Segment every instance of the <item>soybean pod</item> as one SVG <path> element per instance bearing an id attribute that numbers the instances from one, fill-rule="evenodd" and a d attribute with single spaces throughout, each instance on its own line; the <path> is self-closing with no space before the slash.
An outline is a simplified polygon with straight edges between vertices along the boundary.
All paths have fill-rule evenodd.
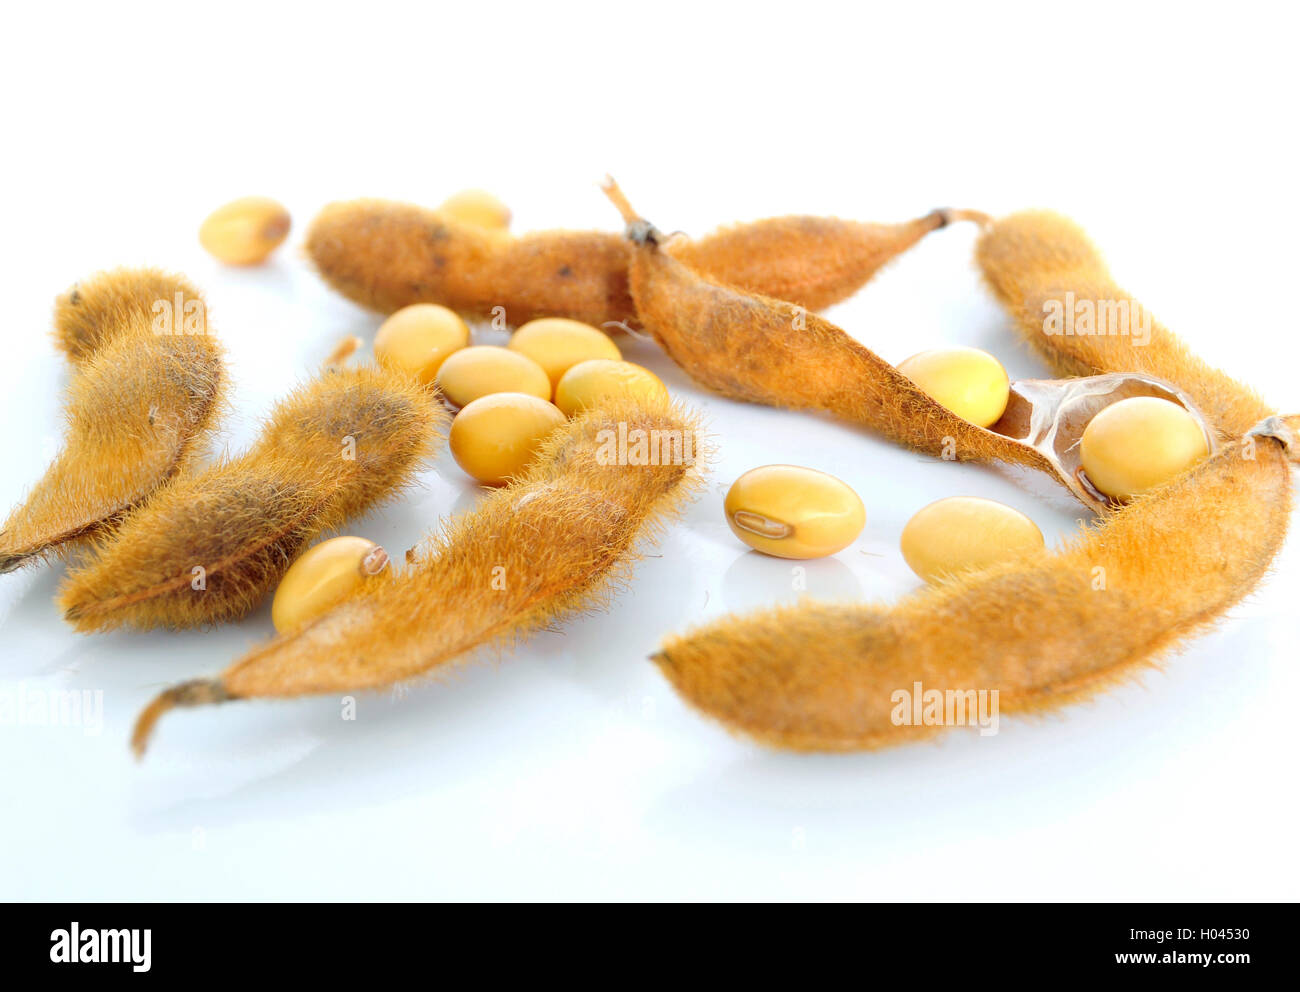
<path id="1" fill-rule="evenodd" d="M 1032 468 L 1050 475 L 1089 508 L 1103 512 L 1110 501 L 1080 476 L 1078 441 L 1085 424 L 1102 408 L 1132 396 L 1157 396 L 1183 406 L 1198 423 L 1204 422 L 1189 397 L 1175 386 L 1144 374 L 1115 373 L 1074 380 L 1021 380 L 1010 384 L 1007 404 L 998 420 L 987 428 L 968 421 L 939 403 L 912 380 L 829 321 L 792 304 L 728 286 L 693 269 L 663 249 L 664 234 L 637 214 L 611 179 L 604 188 L 627 223 L 626 237 L 634 244 L 629 282 L 642 324 L 679 366 L 705 387 L 730 398 L 780 407 L 823 411 L 870 428 L 907 447 L 950 460 L 1000 462 Z"/>
<path id="2" fill-rule="evenodd" d="M 566 317 L 600 327 L 636 323 L 636 312 L 628 290 L 628 247 L 616 233 L 595 231 L 543 231 L 515 237 L 501 230 L 463 221 L 457 214 L 377 199 L 330 204 L 316 217 L 307 234 L 306 251 L 320 274 L 335 290 L 364 306 L 387 314 L 414 303 L 437 303 L 476 319 L 501 318 L 514 327 L 540 317 Z M 786 299 L 816 311 L 846 299 L 868 282 L 884 265 L 916 244 L 927 234 L 958 220 L 987 221 L 978 211 L 942 209 L 899 224 L 873 224 L 824 217 L 790 216 L 731 226 L 697 241 L 685 241 L 672 249 L 683 261 L 728 283 Z"/>
<path id="3" fill-rule="evenodd" d="M 183 683 L 164 692 L 139 716 L 132 745 L 141 754 L 159 717 L 169 709 L 246 699 L 271 699 L 382 688 L 442 671 L 489 645 L 508 645 L 528 633 L 601 606 L 637 557 L 636 542 L 678 511 L 696 487 L 702 454 L 694 415 L 667 400 L 612 399 L 555 429 L 524 476 L 485 499 L 474 511 L 453 519 L 410 556 L 411 566 L 396 575 L 390 569 L 368 580 L 332 609 L 294 631 L 252 650 L 216 677 Z"/>
<path id="4" fill-rule="evenodd" d="M 74 365 L 64 401 L 66 422 L 61 451 L 0 529 L 0 574 L 91 538 L 130 513 L 163 483 L 183 472 L 202 453 L 221 409 L 226 376 L 222 349 L 208 326 L 206 304 L 197 290 L 184 278 L 150 269 L 124 269 L 98 275 L 68 290 L 56 303 L 54 340 Z"/>
<path id="5" fill-rule="evenodd" d="M 231 620 L 245 615 L 263 599 L 306 545 L 321 533 L 393 497 L 410 483 L 447 419 L 431 393 L 405 375 L 367 368 L 326 372 L 301 386 L 276 405 L 252 449 L 162 487 L 142 509 L 94 544 L 92 554 L 69 571 L 57 598 L 66 619 L 79 630 L 182 628 Z"/>
<path id="6" fill-rule="evenodd" d="M 1085 376 L 1108 371 L 1141 372 L 1174 383 L 1184 391 L 1214 427 L 1220 438 L 1238 437 L 1273 411 L 1257 393 L 1191 353 L 1185 344 L 1154 318 L 1146 308 L 1116 284 L 1097 249 L 1078 225 L 1057 213 L 1027 210 L 996 221 L 984 232 L 977 247 L 978 262 L 987 284 L 1010 314 L 1023 337 L 1060 375 Z"/>
<path id="7" fill-rule="evenodd" d="M 946 729 L 943 721 L 914 720 L 911 704 L 901 708 L 916 684 L 967 700 L 996 690 L 1000 711 L 1015 713 L 1054 709 L 1132 678 L 1180 643 L 1208 628 L 1253 588 L 1270 566 L 1285 538 L 1292 502 L 1292 466 L 1300 457 L 1296 436 L 1300 417 L 1271 417 L 1186 475 L 1091 526 L 1058 553 L 1047 555 L 1036 549 L 998 565 L 949 579 L 891 605 L 807 604 L 723 619 L 666 641 L 653 660 L 688 703 L 728 728 L 773 747 L 807 751 L 846 751 L 887 747 L 928 737 Z"/>

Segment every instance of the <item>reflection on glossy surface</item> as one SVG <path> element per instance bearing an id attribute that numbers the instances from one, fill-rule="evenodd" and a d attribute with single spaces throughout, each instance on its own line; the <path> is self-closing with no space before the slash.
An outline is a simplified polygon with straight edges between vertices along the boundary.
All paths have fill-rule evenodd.
<path id="1" fill-rule="evenodd" d="M 853 602 L 863 598 L 862 586 L 854 572 L 842 561 L 834 557 L 811 560 L 790 560 L 774 558 L 755 551 L 749 551 L 735 558 L 722 577 L 722 598 L 725 609 L 731 611 L 745 611 L 768 606 L 792 604 L 805 597 L 825 601 Z"/>

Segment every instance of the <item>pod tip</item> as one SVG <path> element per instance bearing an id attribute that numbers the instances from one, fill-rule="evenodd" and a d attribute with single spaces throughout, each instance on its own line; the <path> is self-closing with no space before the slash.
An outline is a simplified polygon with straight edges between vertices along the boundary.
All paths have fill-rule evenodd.
<path id="1" fill-rule="evenodd" d="M 31 556 L 24 554 L 0 554 L 0 574 L 5 574 L 18 570 Z"/>
<path id="2" fill-rule="evenodd" d="M 987 214 L 976 210 L 956 208 L 938 208 L 930 214 L 937 222 L 937 228 L 942 228 L 954 223 L 962 221 L 971 221 L 984 228 L 991 226 L 994 218 Z"/>
<path id="3" fill-rule="evenodd" d="M 323 369 L 327 371 L 334 371 L 340 369 L 363 345 L 362 339 L 355 335 L 350 335 L 343 338 L 329 354 L 323 363 Z"/>
<path id="4" fill-rule="evenodd" d="M 1300 415 L 1292 415 L 1286 416 L 1274 415 L 1264 419 L 1247 432 L 1248 437 L 1271 437 L 1280 443 L 1291 461 L 1300 461 L 1300 444 L 1297 440 L 1297 435 L 1300 431 Z"/>
<path id="5" fill-rule="evenodd" d="M 632 206 L 616 181 L 608 173 L 600 185 L 601 189 L 619 211 L 625 222 L 630 225 L 641 219 Z"/>
<path id="6" fill-rule="evenodd" d="M 131 738 L 131 750 L 138 761 L 143 757 L 154 729 L 159 719 L 170 709 L 219 703 L 237 698 L 229 693 L 219 679 L 196 679 L 175 685 L 161 693 L 145 707 L 137 719 Z"/>
<path id="7" fill-rule="evenodd" d="M 661 233 L 656 228 L 637 213 L 615 180 L 607 175 L 601 185 L 602 190 L 618 210 L 626 224 L 626 237 L 635 244 L 658 246 L 664 239 Z"/>

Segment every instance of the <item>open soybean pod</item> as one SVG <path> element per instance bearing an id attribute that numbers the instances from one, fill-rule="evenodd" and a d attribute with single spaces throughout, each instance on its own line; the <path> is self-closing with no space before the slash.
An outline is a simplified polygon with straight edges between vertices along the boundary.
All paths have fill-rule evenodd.
<path id="1" fill-rule="evenodd" d="M 613 398 L 556 428 L 522 477 L 484 499 L 474 511 L 452 519 L 414 554 L 410 568 L 395 574 L 390 569 L 366 581 L 335 607 L 292 632 L 254 649 L 215 678 L 184 683 L 164 692 L 139 717 L 132 745 L 141 753 L 158 718 L 172 708 L 244 699 L 279 698 L 380 688 L 441 671 L 487 645 L 507 645 L 526 634 L 601 605 L 637 557 L 636 542 L 678 511 L 697 486 L 702 456 L 695 415 L 664 398 Z"/>
<path id="2" fill-rule="evenodd" d="M 965 461 L 997 461 L 1034 468 L 1055 478 L 1085 505 L 1100 512 L 1110 503 L 1081 476 L 1077 443 L 1087 422 L 1103 407 L 1128 397 L 1150 395 L 1174 401 L 1205 423 L 1188 394 L 1150 375 L 1115 373 L 1074 380 L 1022 380 L 1011 384 L 1010 398 L 1001 418 L 989 428 L 980 427 L 949 411 L 894 367 L 830 322 L 789 303 L 734 288 L 694 270 L 663 249 L 664 235 L 633 210 L 612 180 L 604 188 L 627 221 L 627 238 L 634 244 L 629 284 L 642 323 L 675 362 L 700 383 L 726 397 L 773 406 L 824 411 L 876 430 L 906 446 L 947 459 Z M 1213 432 L 1206 428 L 1207 442 L 1213 448 Z"/>
<path id="3" fill-rule="evenodd" d="M 1014 320 L 1019 331 L 1059 375 L 1089 375 L 1106 371 L 1141 372 L 1173 383 L 1189 396 L 1223 439 L 1237 438 L 1272 411 L 1258 394 L 1191 353 L 1182 341 L 1152 318 L 1148 310 L 1116 284 L 1097 249 L 1077 224 L 1050 211 L 1026 211 L 998 220 L 984 231 L 977 248 L 977 258 L 986 281 Z"/>
<path id="4" fill-rule="evenodd" d="M 1013 713 L 1053 709 L 1123 682 L 1223 616 L 1264 576 L 1284 541 L 1293 499 L 1292 465 L 1300 458 L 1300 417 L 1271 418 L 1170 484 L 1091 525 L 1057 554 L 1039 550 L 926 588 L 892 606 L 809 603 L 719 620 L 667 641 L 653 660 L 688 703 L 729 728 L 773 747 L 807 751 L 853 751 L 898 745 L 941 733 L 955 721 L 913 717 L 924 709 L 912 693 L 916 684 L 962 706 L 961 722 L 973 723 L 980 694 L 994 693 L 998 711 Z"/>
<path id="5" fill-rule="evenodd" d="M 473 318 L 502 318 L 514 327 L 541 317 L 566 317 L 599 327 L 635 323 L 636 311 L 628 291 L 628 248 L 618 233 L 594 231 L 540 231 L 516 237 L 461 220 L 445 212 L 380 200 L 360 200 L 327 205 L 307 231 L 306 250 L 320 274 L 335 290 L 363 305 L 387 314 L 414 303 L 438 303 Z M 736 225 L 669 249 L 723 282 L 792 301 L 815 311 L 845 300 L 868 282 L 881 267 L 933 231 L 959 220 L 987 221 L 985 215 L 969 210 L 938 210 L 900 224 L 874 224 L 832 218 L 789 216 Z"/>

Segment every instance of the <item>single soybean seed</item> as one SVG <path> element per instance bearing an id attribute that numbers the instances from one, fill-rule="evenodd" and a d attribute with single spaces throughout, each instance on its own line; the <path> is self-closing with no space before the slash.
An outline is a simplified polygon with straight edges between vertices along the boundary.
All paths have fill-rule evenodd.
<path id="1" fill-rule="evenodd" d="M 930 504 L 916 513 L 903 528 L 900 541 L 902 555 L 911 569 L 926 582 L 936 582 L 968 570 L 982 568 L 1044 547 L 1044 538 L 1036 524 L 1022 513 L 1009 506 L 992 500 L 974 497 L 949 497 Z"/>
<path id="2" fill-rule="evenodd" d="M 385 320 L 377 332 L 374 343 L 375 357 L 381 365 L 407 372 L 426 385 L 434 382 L 442 365 L 451 354 L 470 345 L 470 331 L 465 322 L 452 310 L 436 304 L 414 304 L 397 311 Z"/>
<path id="3" fill-rule="evenodd" d="M 463 407 L 475 400 L 496 393 L 524 393 L 546 401 L 551 400 L 552 388 L 550 378 L 538 363 L 520 352 L 497 346 L 472 346 L 455 352 L 444 360 L 436 375 L 435 380 L 444 397 L 455 406 Z"/>
<path id="4" fill-rule="evenodd" d="M 667 398 L 669 393 L 661 380 L 650 371 L 631 362 L 600 358 L 579 362 L 562 375 L 556 387 L 555 404 L 567 416 L 572 416 L 584 409 L 597 405 L 602 400 L 615 395 L 636 397 L 644 399 Z"/>
<path id="5" fill-rule="evenodd" d="M 825 557 L 844 549 L 859 536 L 865 523 L 865 508 L 855 491 L 841 480 L 820 471 L 792 465 L 769 465 L 753 469 L 740 476 L 729 489 L 724 504 L 727 521 L 738 538 L 756 550 L 776 557 L 802 559 Z"/>
<path id="6" fill-rule="evenodd" d="M 1009 400 L 1009 379 L 1001 363 L 989 353 L 968 346 L 927 351 L 914 355 L 898 365 L 898 370 L 938 403 L 964 419 L 980 427 L 990 427 L 1001 418 Z"/>
<path id="7" fill-rule="evenodd" d="M 202 246 L 220 261 L 234 265 L 253 265 L 261 262 L 284 241 L 290 230 L 291 220 L 287 209 L 273 199 L 259 196 L 249 196 L 226 204 L 216 210 L 205 219 L 200 228 L 199 239 Z"/>
<path id="8" fill-rule="evenodd" d="M 1117 500 L 1126 500 L 1165 484 L 1206 458 L 1209 453 L 1208 441 L 1202 428 L 1188 411 L 1176 403 L 1157 397 L 1141 396 L 1122 400 L 1104 408 L 1087 424 L 1080 441 L 1081 466 L 1089 481 L 1101 492 Z"/>
<path id="9" fill-rule="evenodd" d="M 321 542 L 304 552 L 287 571 L 277 587 L 272 604 L 272 621 L 277 631 L 283 633 L 296 628 L 324 613 L 367 579 L 379 574 L 388 564 L 388 555 L 382 547 L 370 540 L 354 536 L 343 536 Z"/>
<path id="10" fill-rule="evenodd" d="M 553 430 L 565 423 L 565 417 L 553 404 L 534 395 L 502 391 L 469 402 L 457 415 L 450 430 L 449 447 L 455 460 L 467 474 L 485 485 L 498 486 L 521 474 L 534 459 L 542 443 Z"/>
<path id="11" fill-rule="evenodd" d="M 510 339 L 509 348 L 533 359 L 545 370 L 554 388 L 562 377 L 571 367 L 586 360 L 599 358 L 617 360 L 622 357 L 618 347 L 610 337 L 591 325 L 564 318 L 543 318 L 523 324 Z"/>
<path id="12" fill-rule="evenodd" d="M 489 192 L 479 189 L 467 189 L 454 194 L 442 203 L 437 211 L 461 222 L 488 229 L 505 231 L 509 227 L 512 211 L 498 198 Z"/>

